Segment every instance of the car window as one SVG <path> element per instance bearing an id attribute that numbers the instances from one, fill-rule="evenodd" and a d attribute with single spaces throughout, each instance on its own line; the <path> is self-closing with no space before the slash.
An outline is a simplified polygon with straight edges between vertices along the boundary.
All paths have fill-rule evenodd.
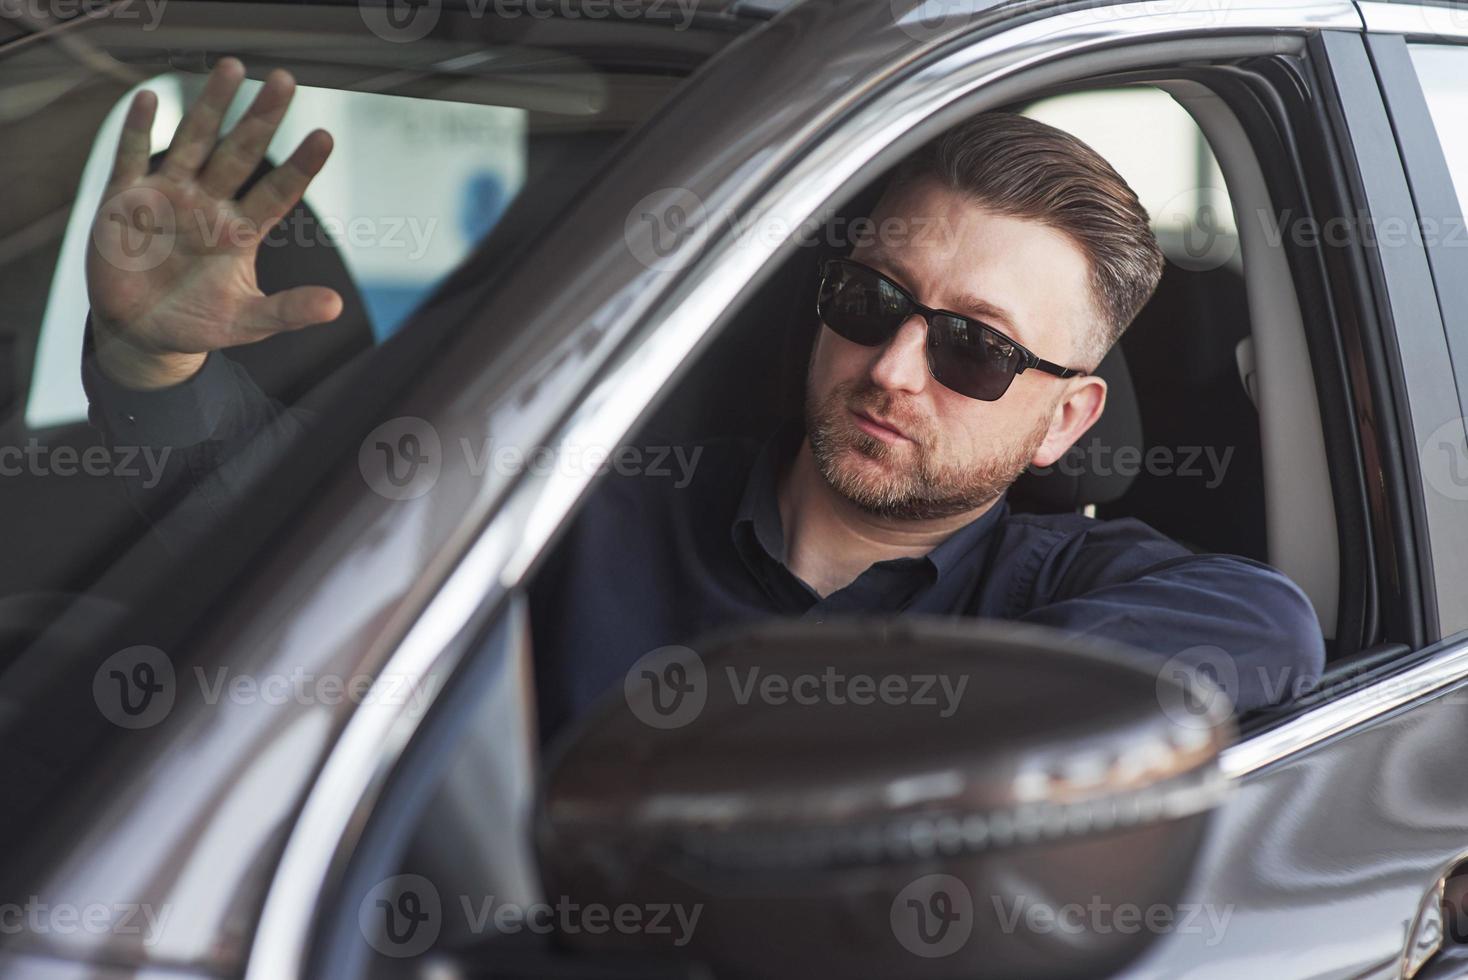
<path id="1" fill-rule="evenodd" d="M 227 133 L 273 68 L 285 68 L 299 75 L 293 103 L 266 153 L 265 165 L 279 164 L 315 128 L 330 131 L 336 147 L 297 208 L 267 234 L 259 250 L 258 277 L 265 293 L 300 285 L 325 285 L 344 295 L 346 308 L 335 322 L 226 351 L 269 396 L 289 405 L 400 332 L 412 313 L 477 246 L 487 241 L 516 203 L 526 216 L 512 232 L 517 245 L 555 215 L 623 136 L 678 86 L 682 75 L 662 61 L 645 71 L 623 55 L 613 70 L 596 65 L 593 53 L 613 46 L 625 24 L 609 24 L 605 43 L 581 29 L 574 53 L 543 43 L 497 42 L 493 24 L 478 41 L 415 41 L 405 70 L 406 46 L 370 36 L 351 10 L 337 15 L 368 39 L 353 47 L 333 32 L 334 46 L 300 56 L 309 35 L 256 33 L 249 45 L 231 46 L 229 28 L 220 26 L 208 49 L 197 47 L 197 25 L 171 17 L 151 31 L 105 24 L 69 32 L 69 46 L 29 45 L 0 64 L 0 83 L 15 95 L 0 118 L 0 181 L 6 205 L 0 212 L 0 291 L 0 431 L 3 435 L 2 521 L 7 539 L 39 558 L 0 573 L 0 593 L 85 587 L 125 539 L 141 533 L 114 471 L 122 467 L 146 477 L 141 446 L 125 468 L 89 425 L 80 362 L 89 302 L 86 262 L 89 240 L 127 107 L 140 89 L 158 96 L 150 140 L 155 166 L 221 51 L 252 50 L 245 79 L 222 124 Z M 475 281 L 488 281 L 522 250 L 501 246 L 476 270 Z M 412 366 L 404 361 L 396 376 L 411 377 Z M 555 37 L 543 23 L 538 37 Z"/>
<path id="2" fill-rule="evenodd" d="M 390 336 L 425 297 L 494 226 L 523 185 L 526 165 L 526 109 L 299 86 L 288 114 L 271 143 L 266 159 L 281 162 L 314 127 L 326 128 L 336 141 L 333 154 L 306 192 L 305 202 L 321 220 L 309 226 L 287 218 L 265 242 L 284 252 L 324 248 L 337 252 L 360 292 L 374 341 Z M 92 218 L 102 198 L 128 103 L 139 89 L 154 91 L 160 100 L 152 135 L 155 151 L 165 149 L 185 109 L 199 96 L 204 76 L 170 71 L 133 88 L 110 109 L 87 156 L 45 308 L 24 418 L 31 428 L 77 423 L 86 418 L 86 400 L 78 370 L 88 304 L 83 262 Z M 232 128 L 262 85 L 258 77 L 244 81 L 222 125 Z"/>
<path id="3" fill-rule="evenodd" d="M 1160 465 L 1129 465 L 1128 447 L 1103 425 L 1081 439 L 1080 449 L 1095 472 L 1114 471 L 1131 477 L 1127 492 L 1118 500 L 1097 510 L 1100 517 L 1136 517 L 1195 548 L 1269 561 L 1256 383 L 1242 253 L 1234 203 L 1214 151 L 1194 118 L 1175 98 L 1158 87 L 1134 86 L 1077 92 L 1043 99 L 1026 107 L 1023 113 L 1066 131 L 1100 152 L 1128 182 L 1146 209 L 1167 260 L 1160 289 L 1121 340 L 1118 350 L 1126 362 L 1141 424 L 1141 449 Z M 1128 400 L 1113 403 L 1115 412 L 1124 411 Z M 1195 452 L 1202 466 L 1185 465 Z"/>
<path id="4" fill-rule="evenodd" d="M 1196 270 L 1215 269 L 1226 264 L 1240 268 L 1236 220 L 1222 172 L 1203 132 L 1176 100 L 1158 88 L 1136 87 L 1124 89 L 1105 89 L 1047 98 L 1026 108 L 1025 114 L 1070 132 L 1105 156 L 1135 191 L 1152 218 L 1154 228 L 1170 262 L 1179 267 Z M 1149 134 L 1145 142 L 1134 138 L 1138 131 Z"/>
<path id="5" fill-rule="evenodd" d="M 398 393 L 417 380 L 534 241 L 596 177 L 622 140 L 670 98 L 704 59 L 728 39 L 633 17 L 587 24 L 432 10 L 439 32 L 407 44 L 353 6 L 221 4 L 190 5 L 155 23 L 95 17 L 64 32 L 64 44 L 45 37 L 0 50 L 0 199 L 0 533 L 9 559 L 0 564 L 0 675 L 5 678 L 4 738 L 20 731 L 46 758 L 19 753 L 8 821 L 62 788 L 91 745 L 137 722 L 105 695 L 108 656 L 170 642 L 169 657 L 191 655 L 181 639 L 279 538 L 271 536 L 311 501 L 309 491 L 338 466 L 357 468 L 360 447 Z M 343 297 L 338 319 L 216 351 L 210 361 L 275 405 L 269 425 L 219 428 L 214 422 L 227 406 L 206 387 L 175 386 L 173 396 L 187 399 L 188 438 L 172 446 L 126 431 L 140 416 L 115 400 L 103 411 L 82 387 L 82 357 L 96 221 L 128 107 L 141 89 L 155 93 L 156 105 L 140 177 L 153 176 L 186 111 L 225 56 L 238 57 L 248 74 L 223 117 L 226 134 L 275 68 L 295 77 L 295 98 L 261 165 L 278 165 L 317 128 L 332 133 L 334 152 L 301 201 L 263 236 L 254 270 L 262 292 L 325 286 Z M 402 567 L 408 575 L 449 537 L 456 515 L 446 509 Z M 146 259 L 152 212 L 134 208 L 132 218 Z M 78 687 L 74 677 L 98 673 L 103 688 Z M 135 254 L 103 256 L 124 274 Z M 490 325 L 511 345 L 517 323 Z M 390 495 L 364 475 L 357 489 Z M 201 235 L 227 235 L 230 228 L 200 227 Z M 258 169 L 243 186 L 269 179 Z M 255 513 L 247 533 L 237 518 Z"/>
<path id="6" fill-rule="evenodd" d="M 1468 48 L 1443 45 L 1413 44 L 1409 49 L 1425 94 L 1429 109 L 1455 182 L 1455 188 L 1464 211 L 1468 214 L 1468 128 L 1464 128 L 1463 121 L 1468 111 L 1468 90 L 1463 87 L 1463 80 L 1468 74 Z"/>
<path id="7" fill-rule="evenodd" d="M 1114 508 L 1103 503 L 1101 516 L 1140 516 L 1194 547 L 1264 557 L 1264 509 L 1257 413 L 1235 349 L 1250 333 L 1234 204 L 1211 146 L 1193 117 L 1161 89 L 1095 90 L 1036 101 L 1021 110 L 1090 144 L 1126 178 L 1150 213 L 1169 260 L 1163 299 L 1131 329 L 1138 342 L 1126 352 L 1151 451 L 1130 465 L 1117 444 L 1098 444 L 1088 464 L 1126 476 L 1135 486 Z M 854 226 L 845 210 L 831 216 L 824 242 L 809 242 L 731 315 L 727 331 L 693 362 L 655 419 L 628 443 L 641 446 L 652 437 L 695 444 L 708 431 L 763 440 L 779 422 L 787 391 L 803 392 L 813 340 L 796 329 L 789 311 L 808 309 L 816 283 L 809 277 L 821 248 L 849 248 L 839 229 Z M 454 783 L 472 772 L 467 767 L 447 775 L 418 829 L 413 860 L 369 895 L 374 902 L 419 886 L 426 895 L 513 891 L 500 881 L 509 862 L 497 853 L 494 864 L 476 868 L 463 858 L 482 834 L 484 804 L 467 811 L 461 801 L 472 797 Z M 485 733 L 465 725 L 454 753 L 484 756 Z M 446 946 L 475 941 L 470 927 L 446 918 L 438 941 Z M 473 718 L 502 718 L 510 712 L 493 701 L 504 693 L 493 690 Z M 396 955 L 375 933 L 366 939 L 381 954 Z M 870 203 L 871 187 L 853 197 Z M 1112 378 L 1113 394 L 1120 401 L 1120 380 Z M 473 769 L 472 778 L 483 785 L 485 772 Z M 746 478 L 741 471 L 729 474 L 738 485 Z M 360 908 L 355 892 L 345 907 Z M 546 609 L 561 602 L 553 592 Z"/>

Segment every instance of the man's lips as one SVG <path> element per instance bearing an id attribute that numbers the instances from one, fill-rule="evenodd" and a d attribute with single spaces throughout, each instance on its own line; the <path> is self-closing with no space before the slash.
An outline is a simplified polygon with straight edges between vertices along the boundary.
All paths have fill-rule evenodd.
<path id="1" fill-rule="evenodd" d="M 853 410 L 851 414 L 858 427 L 870 435 L 889 443 L 908 442 L 912 441 L 903 431 L 890 422 L 880 420 L 864 412 Z"/>

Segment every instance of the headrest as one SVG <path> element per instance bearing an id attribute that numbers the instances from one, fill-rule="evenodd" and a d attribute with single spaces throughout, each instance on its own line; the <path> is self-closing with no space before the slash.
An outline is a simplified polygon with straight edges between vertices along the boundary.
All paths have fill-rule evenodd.
<path id="1" fill-rule="evenodd" d="M 1010 497 L 1019 509 L 1032 509 L 1048 512 L 1074 512 L 1087 505 L 1112 503 L 1125 495 L 1144 462 L 1145 446 L 1137 397 L 1121 346 L 1116 344 L 1094 373 L 1108 383 L 1107 400 L 1103 414 L 1093 427 L 1054 465 L 1041 469 L 1032 467 L 1018 479 L 1011 489 Z"/>

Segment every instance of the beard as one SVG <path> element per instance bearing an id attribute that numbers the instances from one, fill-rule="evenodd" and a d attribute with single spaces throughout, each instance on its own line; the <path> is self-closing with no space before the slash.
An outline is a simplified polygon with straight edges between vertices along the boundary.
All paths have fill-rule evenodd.
<path id="1" fill-rule="evenodd" d="M 836 385 L 822 398 L 817 398 L 808 383 L 805 410 L 806 430 L 819 474 L 832 489 L 868 513 L 887 519 L 912 521 L 946 519 L 981 507 L 995 500 L 1026 470 L 1049 430 L 1050 415 L 1047 411 L 1024 437 L 983 459 L 964 462 L 946 458 L 944 441 L 935 427 L 900 404 L 896 397 L 865 379 Z M 911 442 L 892 445 L 863 432 L 849 417 L 852 410 L 889 420 L 900 427 Z"/>

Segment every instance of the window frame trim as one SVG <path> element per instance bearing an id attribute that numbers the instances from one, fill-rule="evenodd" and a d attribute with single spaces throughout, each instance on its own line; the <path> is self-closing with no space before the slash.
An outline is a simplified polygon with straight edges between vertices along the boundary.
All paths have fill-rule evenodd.
<path id="1" fill-rule="evenodd" d="M 1463 228 L 1464 210 L 1461 200 L 1468 195 L 1468 188 L 1460 195 L 1410 49 L 1414 46 L 1433 46 L 1459 49 L 1468 68 L 1468 12 L 1464 13 L 1462 38 L 1456 43 L 1437 39 L 1408 43 L 1406 35 L 1367 33 L 1364 39 L 1377 73 L 1384 104 L 1393 127 L 1405 177 L 1421 224 L 1433 220 L 1440 227 L 1455 220 Z M 1449 435 L 1465 437 L 1458 459 L 1468 459 L 1468 356 L 1468 248 L 1437 238 L 1426 242 L 1424 249 L 1431 273 L 1456 387 L 1459 418 Z M 1451 627 L 1468 627 L 1468 600 L 1451 586 L 1461 579 L 1449 578 L 1436 591 L 1435 626 L 1446 608 Z M 1429 522 L 1438 533 L 1446 523 L 1460 546 L 1468 546 L 1468 519 L 1451 522 Z M 1421 443 L 1419 461 L 1434 448 Z M 1422 493 L 1433 492 L 1425 484 Z"/>
<path id="2" fill-rule="evenodd" d="M 1401 556 L 1420 576 L 1416 597 L 1423 643 L 1431 644 L 1468 628 L 1468 605 L 1447 594 L 1448 603 L 1440 601 L 1453 583 L 1468 579 L 1468 516 L 1427 487 L 1421 453 L 1424 437 L 1455 421 L 1461 431 L 1463 410 L 1451 366 L 1449 341 L 1428 251 L 1414 241 L 1365 243 L 1358 232 L 1354 245 L 1365 260 L 1369 279 L 1358 287 L 1369 304 L 1362 310 L 1376 319 L 1373 339 L 1385 357 L 1386 389 L 1379 394 L 1390 403 L 1395 419 L 1384 419 L 1376 431 L 1385 441 L 1384 451 L 1400 463 L 1400 473 L 1388 473 L 1388 494 L 1393 503 L 1394 541 L 1413 553 Z M 1369 217 L 1372 231 L 1395 218 L 1417 223 L 1421 217 L 1381 80 L 1378 76 L 1366 35 L 1324 31 L 1318 42 L 1343 162 L 1346 166 L 1355 218 Z"/>

